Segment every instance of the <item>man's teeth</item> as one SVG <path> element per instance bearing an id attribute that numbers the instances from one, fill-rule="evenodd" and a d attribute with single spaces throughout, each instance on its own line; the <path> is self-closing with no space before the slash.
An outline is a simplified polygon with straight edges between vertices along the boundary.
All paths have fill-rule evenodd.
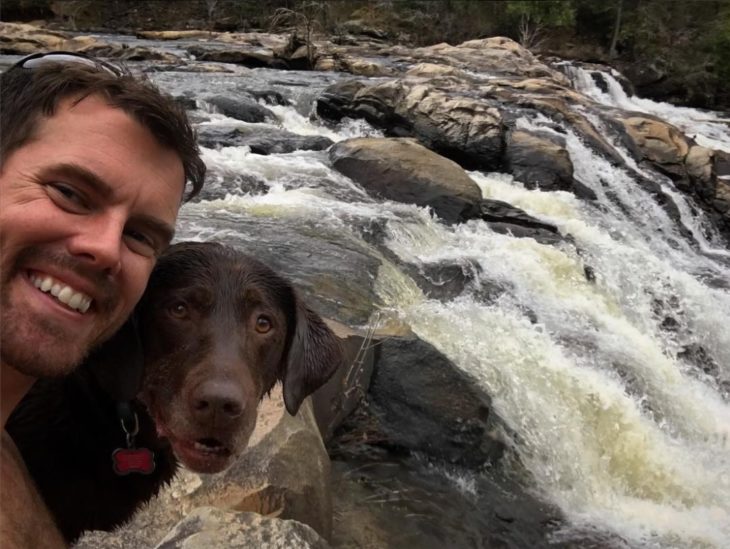
<path id="1" fill-rule="evenodd" d="M 56 280 L 49 276 L 30 275 L 30 279 L 34 286 L 44 292 L 49 293 L 61 302 L 69 307 L 84 314 L 89 308 L 92 302 L 92 298 Z"/>

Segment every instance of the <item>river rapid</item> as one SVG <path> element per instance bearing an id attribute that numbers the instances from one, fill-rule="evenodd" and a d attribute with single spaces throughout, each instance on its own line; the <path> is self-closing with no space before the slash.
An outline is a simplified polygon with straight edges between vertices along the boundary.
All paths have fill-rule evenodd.
<path id="1" fill-rule="evenodd" d="M 631 547 L 686 547 L 719 548 L 730 546 L 730 254 L 701 213 L 668 180 L 648 172 L 674 200 L 681 214 L 681 226 L 623 169 L 595 154 L 571 129 L 541 115 L 517 121 L 521 127 L 562 133 L 578 178 L 599 196 L 590 204 L 567 192 L 530 190 L 507 173 L 468 172 L 487 198 L 506 201 L 572 235 L 576 245 L 550 245 L 494 232 L 481 219 L 447 227 L 421 207 L 371 199 L 357 184 L 332 169 L 326 151 L 299 151 L 287 154 L 256 155 L 247 146 L 203 150 L 212 190 L 237 177 L 253 177 L 265 184 L 265 193 L 232 192 L 182 207 L 177 240 L 217 240 L 246 249 L 266 245 L 283 226 L 294 227 L 303 239 L 311 235 L 354 246 L 379 259 L 376 281 L 378 317 L 355 319 L 361 327 L 387 319 L 405 323 L 477 381 L 491 397 L 528 489 L 563 512 L 568 522 L 550 538 L 556 543 L 576 529 L 609 531 Z M 318 92 L 345 76 L 332 73 L 289 72 L 228 66 L 229 73 L 149 72 L 154 81 L 174 95 L 187 95 L 197 101 L 194 116 L 199 126 L 281 128 L 303 135 L 323 135 L 335 141 L 380 133 L 363 121 L 346 120 L 338 126 L 326 125 L 311 115 Z M 601 91 L 583 68 L 571 68 L 574 87 L 608 106 L 653 113 L 672 122 L 703 145 L 730 151 L 730 131 L 716 114 L 669 106 L 627 96 L 608 72 L 609 92 Z M 477 277 L 458 298 L 445 302 L 426 298 L 407 274 L 381 256 L 363 237 L 362 227 L 375 220 L 383 223 L 386 247 L 403 261 L 420 266 L 441 262 L 479 268 Z M 291 105 L 268 105 L 279 121 L 251 125 L 224 116 L 204 100 L 207 93 L 235 96 L 238 89 L 276 89 Z M 491 303 L 479 298 L 482 281 L 497 282 L 507 290 Z M 628 163 L 630 156 L 605 128 L 604 135 Z M 314 269 L 327 270 L 326 256 L 308 258 Z M 585 277 L 586 266 L 596 274 L 592 282 Z M 455 485 L 468 492 L 462 477 Z"/>

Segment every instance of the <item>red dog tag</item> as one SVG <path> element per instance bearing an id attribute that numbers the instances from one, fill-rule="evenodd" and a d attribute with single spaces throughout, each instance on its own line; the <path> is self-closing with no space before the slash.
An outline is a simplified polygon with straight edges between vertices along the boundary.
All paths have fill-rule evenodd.
<path id="1" fill-rule="evenodd" d="M 132 473 L 150 474 L 155 470 L 154 453 L 146 448 L 132 448 L 128 449 L 120 448 L 113 452 L 112 456 L 114 472 L 118 475 L 123 476 Z"/>

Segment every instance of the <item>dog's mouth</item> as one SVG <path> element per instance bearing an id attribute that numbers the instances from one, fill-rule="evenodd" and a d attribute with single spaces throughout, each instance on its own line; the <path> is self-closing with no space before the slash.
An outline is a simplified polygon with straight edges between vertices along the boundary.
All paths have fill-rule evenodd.
<path id="1" fill-rule="evenodd" d="M 173 432 L 172 426 L 165 421 L 160 413 L 156 412 L 155 407 L 150 406 L 156 427 L 158 437 L 167 439 L 176 457 L 189 469 L 198 473 L 217 473 L 227 468 L 235 456 L 232 445 L 221 439 L 213 436 L 198 436 L 185 433 Z"/>
<path id="2" fill-rule="evenodd" d="M 185 466 L 195 472 L 202 473 L 216 473 L 225 469 L 229 464 L 233 455 L 232 450 L 218 439 L 208 437 L 197 439 L 188 439 L 169 436 L 170 443 L 175 454 Z"/>

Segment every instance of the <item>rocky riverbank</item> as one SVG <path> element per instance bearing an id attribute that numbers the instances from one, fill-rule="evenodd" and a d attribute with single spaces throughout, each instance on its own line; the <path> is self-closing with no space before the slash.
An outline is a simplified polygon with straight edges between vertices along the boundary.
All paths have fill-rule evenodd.
<path id="1" fill-rule="evenodd" d="M 494 412 L 494 395 L 432 345 L 416 336 L 402 319 L 388 315 L 382 271 L 396 270 L 406 290 L 444 304 L 465 295 L 483 305 L 497 304 L 512 291 L 507 283 L 489 276 L 477 261 L 463 262 L 445 256 L 430 262 L 414 262 L 390 249 L 387 216 L 363 220 L 354 215 L 345 232 L 335 232 L 328 225 L 275 217 L 238 218 L 226 214 L 217 219 L 214 235 L 243 234 L 246 249 L 292 279 L 319 311 L 330 318 L 346 348 L 346 366 L 292 418 L 286 415 L 277 393 L 263 403 L 250 448 L 230 471 L 207 478 L 185 472 L 120 532 L 88 534 L 78 547 L 128 547 L 295 546 L 299 547 L 420 546 L 482 546 L 489 543 L 518 547 L 542 545 L 563 524 L 564 514 L 526 488 L 531 473 L 523 469 L 514 450 L 523 436 Z M 484 222 L 494 233 L 564 251 L 581 267 L 573 278 L 572 262 L 561 271 L 575 293 L 591 286 L 604 274 L 579 258 L 586 256 L 567 224 L 556 225 L 546 215 L 486 195 L 471 170 L 510 173 L 523 189 L 559 193 L 602 210 L 619 201 L 607 178 L 597 187 L 572 159 L 569 148 L 579 142 L 606 165 L 628 174 L 635 186 L 652 196 L 678 229 L 675 244 L 698 247 L 674 192 L 683 193 L 726 242 L 730 242 L 730 154 L 702 145 L 680 129 L 651 115 L 604 107 L 574 89 L 558 64 L 546 64 L 510 39 L 496 37 L 459 44 L 411 48 L 352 38 L 316 41 L 314 51 L 281 35 L 176 31 L 140 34 L 139 42 L 117 41 L 2 23 L 0 53 L 19 55 L 47 49 L 69 49 L 139 64 L 152 75 L 168 71 L 229 75 L 233 68 L 312 69 L 339 76 L 301 110 L 322 124 L 334 126 L 344 120 L 365 120 L 383 135 L 340 140 L 294 133 L 277 126 L 277 109 L 294 103 L 273 86 L 263 89 L 249 82 L 227 90 L 208 89 L 177 94 L 197 118 L 206 109 L 225 116 L 231 126 L 200 125 L 201 144 L 215 152 L 238 147 L 257 157 L 305 152 L 324 155 L 335 174 L 348 182 L 330 193 L 346 202 L 418 204 L 437 225 L 473 227 Z M 212 184 L 186 214 L 193 224 L 209 212 L 201 204 L 221 204 L 231 196 L 265 197 L 272 189 L 262 176 L 217 168 L 211 171 Z M 554 546 L 628 546 L 619 536 L 595 533 L 554 542 Z M 705 347 L 677 348 L 720 386 L 728 382 L 720 368 L 711 369 Z M 679 306 L 655 299 L 656 313 L 668 327 L 684 313 Z M 540 325 L 539 313 L 521 305 L 527 324 Z M 429 469 L 454 480 L 449 485 L 428 476 Z M 461 519 L 479 527 L 457 535 Z M 416 515 L 422 518 L 404 528 L 401 522 Z M 442 518 L 447 531 L 433 527 Z M 396 470 L 399 483 L 388 483 Z"/>

